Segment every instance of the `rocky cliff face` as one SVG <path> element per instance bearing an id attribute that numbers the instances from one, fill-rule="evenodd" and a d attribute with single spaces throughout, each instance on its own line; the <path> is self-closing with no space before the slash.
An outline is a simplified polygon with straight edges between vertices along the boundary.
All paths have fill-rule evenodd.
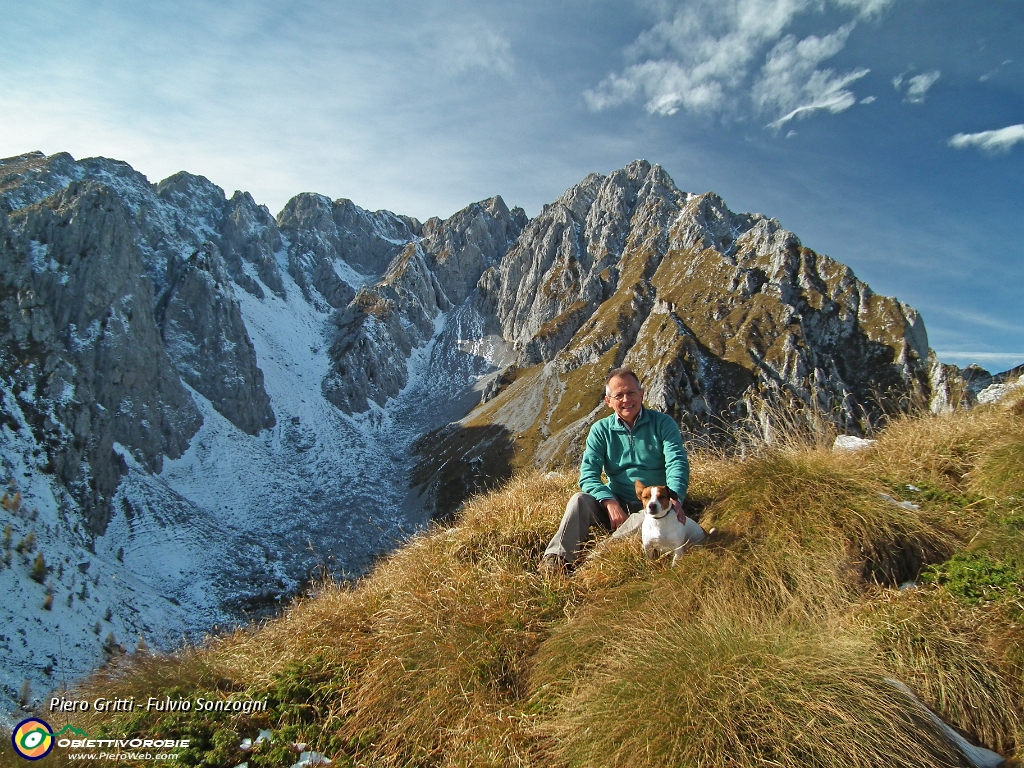
<path id="1" fill-rule="evenodd" d="M 126 446 L 143 465 L 160 472 L 163 457 L 180 457 L 203 420 L 169 363 L 154 315 L 153 287 L 145 274 L 130 213 L 111 189 L 92 182 L 72 182 L 67 188 L 10 216 L 8 239 L 0 257 L 4 286 L 5 349 L 4 374 L 17 383 L 18 394 L 48 450 L 45 468 L 56 473 L 84 513 L 86 525 L 92 532 L 101 533 L 110 517 L 110 501 L 120 481 L 123 464 L 113 449 L 114 442 Z"/>
<path id="2" fill-rule="evenodd" d="M 918 313 L 894 299 L 875 295 L 843 265 L 803 247 L 796 236 L 760 214 L 734 214 L 717 195 L 683 193 L 659 166 L 639 161 L 606 176 L 591 174 L 531 219 L 494 196 L 446 218 L 426 222 L 313 194 L 295 196 L 276 218 L 242 191 L 230 196 L 206 178 L 183 172 L 155 184 L 119 161 L 34 153 L 0 161 L 0 477 L 20 495 L 0 511 L 16 536 L 33 535 L 54 567 L 45 586 L 30 581 L 28 560 L 0 570 L 0 588 L 19 596 L 3 610 L 4 620 L 35 633 L 35 645 L 3 645 L 20 668 L 52 669 L 58 654 L 74 646 L 86 668 L 101 654 L 95 627 L 164 642 L 276 603 L 316 567 L 353 575 L 429 518 L 455 509 L 466 494 L 525 465 L 574 464 L 588 426 L 602 414 L 601 394 L 606 370 L 625 363 L 641 373 L 649 405 L 674 415 L 690 439 L 713 438 L 770 402 L 815 410 L 851 432 L 867 429 L 884 411 L 914 401 L 945 408 L 973 392 L 956 369 L 934 360 Z M 37 628 L 42 589 L 56 599 L 43 636 Z M 22 680 L 0 668 L 0 688 L 13 697 Z M 367 488 L 396 502 L 380 509 L 366 506 Z"/>
<path id="3" fill-rule="evenodd" d="M 216 246 L 208 242 L 188 258 L 169 260 L 166 285 L 157 307 L 157 317 L 166 351 L 181 380 L 209 399 L 216 409 L 241 430 L 253 435 L 276 424 L 263 383 L 263 373 L 258 367 L 254 348 L 242 319 L 225 263 Z M 247 284 L 259 288 L 257 281 L 243 274 Z"/>

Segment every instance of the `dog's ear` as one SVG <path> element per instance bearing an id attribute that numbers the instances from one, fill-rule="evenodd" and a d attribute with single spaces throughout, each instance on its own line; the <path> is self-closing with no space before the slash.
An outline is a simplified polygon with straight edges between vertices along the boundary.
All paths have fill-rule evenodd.
<path id="1" fill-rule="evenodd" d="M 641 501 L 643 497 L 642 495 L 645 488 L 644 484 L 639 480 L 635 480 L 634 487 L 636 495 Z"/>
<path id="2" fill-rule="evenodd" d="M 670 488 L 669 489 L 669 494 L 670 498 L 674 500 L 678 500 L 678 495 L 675 491 Z"/>

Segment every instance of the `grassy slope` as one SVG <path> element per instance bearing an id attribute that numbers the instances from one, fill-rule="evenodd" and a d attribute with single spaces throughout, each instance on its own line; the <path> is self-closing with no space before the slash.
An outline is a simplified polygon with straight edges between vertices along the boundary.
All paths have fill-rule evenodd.
<path id="1" fill-rule="evenodd" d="M 136 655 L 88 680 L 80 696 L 269 697 L 267 714 L 76 714 L 72 722 L 92 734 L 192 738 L 178 764 L 289 766 L 298 758 L 288 743 L 301 741 L 333 758 L 335 765 L 382 766 L 935 766 L 960 764 L 958 755 L 886 677 L 903 681 L 940 715 L 977 742 L 1011 756 L 1024 742 L 1024 403 L 892 423 L 869 452 L 842 456 L 805 444 L 761 452 L 742 461 L 695 455 L 691 497 L 704 508 L 702 524 L 718 528 L 709 546 L 692 552 L 675 568 L 642 559 L 637 541 L 605 541 L 571 578 L 543 578 L 534 564 L 574 487 L 569 475 L 520 475 L 498 491 L 470 500 L 455 526 L 428 531 L 391 556 L 355 586 L 326 584 L 277 619 L 171 656 Z M 275 741 L 246 754 L 237 745 L 263 728 L 273 729 Z M 881 493 L 918 504 L 919 510 L 896 506 Z M 925 571 L 918 589 L 894 588 Z"/>

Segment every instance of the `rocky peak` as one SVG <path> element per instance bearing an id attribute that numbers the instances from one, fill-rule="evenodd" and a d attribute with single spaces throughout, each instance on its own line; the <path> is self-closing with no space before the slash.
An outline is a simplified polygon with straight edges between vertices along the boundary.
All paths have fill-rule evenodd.
<path id="1" fill-rule="evenodd" d="M 616 292 L 623 264 L 619 263 L 628 240 L 647 246 L 665 238 L 666 227 L 684 198 L 661 168 L 640 160 L 606 177 L 592 174 L 564 194 L 553 205 L 547 206 L 528 226 L 502 262 L 496 276 L 487 280 L 496 286 L 496 314 L 503 336 L 521 346 L 525 363 L 552 359 L 603 301 Z"/>
<path id="2" fill-rule="evenodd" d="M 266 207 L 257 204 L 249 193 L 236 191 L 226 203 L 220 229 L 220 246 L 229 272 L 235 282 L 248 292 L 260 299 L 264 297 L 260 282 L 282 298 L 286 296 L 276 257 L 284 247 L 280 231 L 274 218 Z M 259 282 L 248 273 L 246 265 L 253 265 Z"/>
<path id="3" fill-rule="evenodd" d="M 37 203 L 65 186 L 72 180 L 82 177 L 72 156 L 64 152 L 47 157 L 44 153 L 36 151 L 10 158 L 0 160 L 0 196 L 6 203 L 8 210 L 17 210 Z"/>
<path id="4" fill-rule="evenodd" d="M 475 287 L 482 273 L 500 261 L 510 245 L 520 234 L 528 221 L 524 211 L 520 208 L 509 210 L 499 195 L 466 207 L 446 220 L 431 219 L 424 225 L 422 244 L 430 266 L 434 272 L 448 300 L 454 304 L 461 304 Z"/>
<path id="5" fill-rule="evenodd" d="M 421 227 L 415 219 L 401 217 L 387 211 L 370 212 L 343 198 L 334 202 L 322 195 L 302 194 L 290 199 L 277 218 L 277 223 L 288 244 L 288 269 L 308 300 L 313 300 L 315 291 L 327 307 L 345 307 L 354 298 L 356 289 L 383 274 L 392 260 L 405 245 L 416 238 Z"/>
<path id="6" fill-rule="evenodd" d="M 222 189 L 205 177 L 181 171 L 159 182 L 156 187 L 157 196 L 182 210 L 196 211 L 203 220 L 212 219 L 210 231 L 214 232 L 226 202 L 226 196 Z"/>

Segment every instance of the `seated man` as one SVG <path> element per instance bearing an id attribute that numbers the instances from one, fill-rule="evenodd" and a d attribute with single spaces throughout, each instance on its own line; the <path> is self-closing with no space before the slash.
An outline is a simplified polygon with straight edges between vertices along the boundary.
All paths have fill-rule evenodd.
<path id="1" fill-rule="evenodd" d="M 579 484 L 581 491 L 570 499 L 558 530 L 546 548 L 541 564 L 543 570 L 558 571 L 573 564 L 593 525 L 599 525 L 621 536 L 639 528 L 643 519 L 642 505 L 635 492 L 634 481 L 639 480 L 646 485 L 666 485 L 679 496 L 672 503 L 680 520 L 684 519 L 680 500 L 685 497 L 689 480 L 689 464 L 678 426 L 670 416 L 643 408 L 643 390 L 635 373 L 627 368 L 615 368 L 607 375 L 604 402 L 615 412 L 594 424 L 589 432 L 581 465 Z M 690 543 L 701 544 L 706 536 L 696 521 L 687 518 L 686 523 Z M 602 469 L 609 480 L 607 485 L 601 481 Z"/>

